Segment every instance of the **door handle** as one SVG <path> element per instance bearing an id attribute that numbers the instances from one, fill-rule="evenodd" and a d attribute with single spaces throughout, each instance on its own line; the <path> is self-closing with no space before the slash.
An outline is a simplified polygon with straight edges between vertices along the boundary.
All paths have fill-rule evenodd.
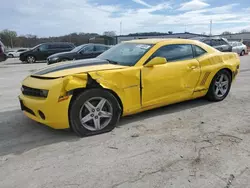
<path id="1" fill-rule="evenodd" d="M 194 66 L 189 66 L 189 69 L 193 70 L 197 68 L 197 66 L 193 65 Z"/>

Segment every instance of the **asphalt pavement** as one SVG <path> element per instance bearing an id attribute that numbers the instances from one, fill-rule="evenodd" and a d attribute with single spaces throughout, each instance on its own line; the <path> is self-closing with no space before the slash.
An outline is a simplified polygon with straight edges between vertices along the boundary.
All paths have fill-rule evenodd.
<path id="1" fill-rule="evenodd" d="M 149 111 L 122 119 L 117 128 L 110 133 L 84 138 L 79 138 L 72 132 L 61 130 L 54 130 L 26 118 L 19 109 L 17 97 L 20 91 L 20 83 L 22 79 L 36 69 L 47 66 L 43 63 L 33 64 L 21 64 L 15 58 L 0 64 L 0 187 L 7 188 L 50 188 L 54 187 L 65 188 L 91 187 L 134 188 L 158 187 L 175 188 L 232 188 L 246 188 L 250 187 L 250 90 L 250 56 L 243 56 L 241 60 L 241 71 L 233 85 L 230 94 L 224 101 L 217 103 L 212 103 L 202 99 L 185 102 Z"/>

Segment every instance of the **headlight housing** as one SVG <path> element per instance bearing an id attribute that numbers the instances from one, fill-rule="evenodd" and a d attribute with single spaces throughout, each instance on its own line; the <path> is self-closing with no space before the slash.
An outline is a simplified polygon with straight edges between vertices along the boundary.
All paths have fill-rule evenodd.
<path id="1" fill-rule="evenodd" d="M 60 58 L 58 57 L 53 57 L 48 60 L 52 61 L 56 61 Z"/>
<path id="2" fill-rule="evenodd" d="M 49 92 L 48 90 L 40 89 L 33 88 L 25 86 L 23 86 L 22 85 L 21 90 L 23 94 L 24 95 L 38 97 L 47 98 Z"/>

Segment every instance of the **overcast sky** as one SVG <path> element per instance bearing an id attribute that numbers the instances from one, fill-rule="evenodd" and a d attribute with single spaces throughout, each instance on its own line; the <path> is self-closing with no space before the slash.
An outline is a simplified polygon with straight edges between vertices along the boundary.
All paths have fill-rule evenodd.
<path id="1" fill-rule="evenodd" d="M 148 32 L 152 31 L 163 32 L 171 31 L 176 32 L 184 32 L 185 30 L 189 32 L 200 33 L 204 32 L 209 33 L 209 23 L 212 18 L 213 22 L 213 34 L 219 34 L 224 31 L 238 32 L 243 29 L 250 29 L 250 0 L 171 0 L 167 1 L 163 0 L 60 0 L 56 1 L 50 0 L 2 0 L 0 6 L 0 30 L 5 29 L 9 29 L 17 31 L 19 35 L 26 34 L 32 34 L 40 36 L 55 36 L 62 35 L 74 32 L 93 32 L 101 34 L 105 31 L 114 30 L 119 36 L 120 32 L 120 22 L 122 22 L 122 34 L 126 34 L 134 32 Z"/>

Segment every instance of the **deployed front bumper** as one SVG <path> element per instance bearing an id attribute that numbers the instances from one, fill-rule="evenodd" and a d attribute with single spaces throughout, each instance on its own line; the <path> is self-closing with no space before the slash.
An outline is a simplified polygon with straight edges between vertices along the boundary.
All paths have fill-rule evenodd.
<path id="1" fill-rule="evenodd" d="M 23 85 L 29 87 L 34 88 L 45 89 L 49 91 L 47 98 L 45 98 L 34 96 L 26 95 L 22 93 L 19 97 L 20 104 L 21 108 L 25 115 L 32 119 L 55 129 L 64 129 L 69 128 L 68 111 L 69 106 L 71 98 L 71 96 L 68 97 L 67 100 L 58 100 L 62 89 L 63 83 L 61 78 L 57 79 L 47 80 L 29 77 L 24 80 Z"/>

